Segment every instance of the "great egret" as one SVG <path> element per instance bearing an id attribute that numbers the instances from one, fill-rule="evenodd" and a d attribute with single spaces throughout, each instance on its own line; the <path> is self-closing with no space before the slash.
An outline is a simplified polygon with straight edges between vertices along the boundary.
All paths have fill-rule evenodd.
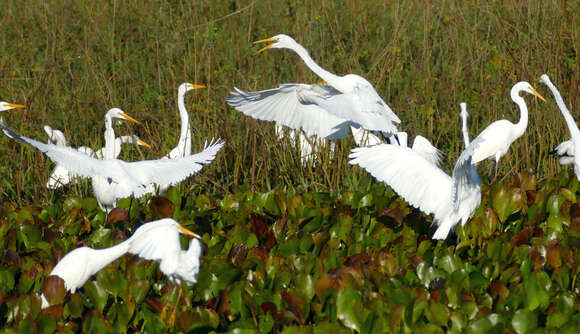
<path id="1" fill-rule="evenodd" d="M 465 147 L 469 146 L 470 141 L 469 137 L 469 133 L 467 125 L 467 119 L 469 115 L 467 111 L 467 103 L 465 102 L 461 102 L 460 105 L 460 116 L 462 120 L 462 131 L 464 142 Z"/>
<path id="2" fill-rule="evenodd" d="M 395 133 L 400 120 L 378 94 L 372 85 L 364 78 L 355 74 L 348 74 L 344 76 L 338 76 L 327 71 L 314 62 L 306 49 L 289 36 L 282 34 L 272 37 L 254 43 L 273 42 L 257 52 L 257 54 L 271 48 L 287 48 L 298 54 L 308 67 L 327 83 L 323 85 L 295 84 L 282 84 L 278 88 L 255 92 L 245 92 L 236 88 L 226 100 L 233 107 L 247 115 L 257 119 L 271 121 L 296 129 L 302 128 L 309 136 L 314 134 L 327 139 L 342 138 L 348 135 L 348 124 L 359 124 L 363 129 Z"/>
<path id="3" fill-rule="evenodd" d="M 469 146 L 465 149 L 456 163 L 451 177 L 416 151 L 407 147 L 390 144 L 381 144 L 373 146 L 355 148 L 351 150 L 349 163 L 363 168 L 378 180 L 386 183 L 400 196 L 411 204 L 427 214 L 434 213 L 434 222 L 439 226 L 433 235 L 433 239 L 446 239 L 451 229 L 459 222 L 464 226 L 471 215 L 479 205 L 481 200 L 481 194 L 480 181 L 475 168 L 471 160 L 474 150 L 474 146 Z"/>
<path id="4" fill-rule="evenodd" d="M 521 116 L 519 122 L 515 124 L 509 121 L 504 119 L 496 121 L 486 127 L 478 136 L 474 141 L 478 141 L 477 145 L 472 157 L 472 162 L 475 164 L 488 158 L 495 158 L 495 174 L 497 175 L 498 164 L 501 157 L 506 154 L 511 144 L 525 132 L 528 121 L 528 109 L 525 100 L 519 94 L 523 92 L 534 95 L 543 101 L 545 100 L 528 82 L 522 81 L 515 84 L 510 91 L 510 96 L 512 100 L 519 107 Z"/>
<path id="5" fill-rule="evenodd" d="M 560 93 L 556 87 L 555 87 L 546 73 L 540 76 L 540 81 L 548 87 L 552 93 L 569 129 L 571 139 L 563 142 L 556 147 L 555 152 L 560 158 L 560 164 L 574 164 L 574 171 L 578 179 L 580 179 L 580 159 L 575 155 L 576 147 L 580 147 L 580 132 L 570 112 L 566 106 Z"/>
<path id="6" fill-rule="evenodd" d="M 181 122 L 180 138 L 179 139 L 178 144 L 168 155 L 169 158 L 183 157 L 186 156 L 191 155 L 191 130 L 189 120 L 189 116 L 185 104 L 184 99 L 185 93 L 191 90 L 195 89 L 199 89 L 206 88 L 206 86 L 196 84 L 186 83 L 182 83 L 178 88 L 178 106 Z"/>
<path id="7" fill-rule="evenodd" d="M 74 178 L 72 178 L 69 172 L 65 168 L 58 164 L 57 164 L 49 176 L 46 186 L 50 189 L 56 189 L 74 182 Z M 115 137 L 115 154 L 114 158 L 117 158 L 121 152 L 122 144 L 129 143 L 144 146 L 148 148 L 152 147 L 135 135 L 131 135 L 129 136 Z M 64 135 L 61 131 L 51 129 L 50 126 L 44 126 L 45 130 L 49 135 L 50 141 L 51 141 L 58 146 L 66 146 L 66 139 Z M 76 150 L 88 156 L 100 159 L 104 159 L 105 147 L 95 151 L 88 147 L 82 146 Z"/>
<path id="8" fill-rule="evenodd" d="M 25 106 L 23 105 L 10 103 L 2 101 L 0 101 L 0 112 L 18 108 L 24 108 Z"/>
<path id="9" fill-rule="evenodd" d="M 152 183 L 162 185 L 170 185 L 177 184 L 200 170 L 204 164 L 210 163 L 223 145 L 222 140 L 211 141 L 202 152 L 182 158 L 170 159 L 147 160 L 132 162 L 127 162 L 117 159 L 109 159 L 101 160 L 90 157 L 71 148 L 47 144 L 19 135 L 6 126 L 0 117 L 0 123 L 6 135 L 23 143 L 36 147 L 56 163 L 60 164 L 72 174 L 76 176 L 93 178 L 98 177 L 104 180 L 106 187 L 101 188 L 93 186 L 93 190 L 99 203 L 104 203 L 107 212 L 113 208 L 117 199 L 131 196 L 138 198 L 148 193 L 148 185 Z"/>
<path id="10" fill-rule="evenodd" d="M 195 283 L 200 264 L 201 248 L 198 235 L 182 226 L 173 219 L 167 218 L 146 223 L 139 227 L 130 238 L 112 247 L 101 249 L 95 249 L 88 247 L 82 247 L 75 249 L 64 256 L 51 271 L 50 276 L 57 276 L 63 279 L 67 290 L 74 293 L 99 271 L 126 253 L 136 254 L 143 258 L 156 260 L 161 259 L 161 270 L 173 282 L 183 279 L 189 284 Z M 182 251 L 179 239 L 180 233 L 193 237 L 188 251 Z M 41 296 L 43 309 L 50 305 L 43 294 Z"/>

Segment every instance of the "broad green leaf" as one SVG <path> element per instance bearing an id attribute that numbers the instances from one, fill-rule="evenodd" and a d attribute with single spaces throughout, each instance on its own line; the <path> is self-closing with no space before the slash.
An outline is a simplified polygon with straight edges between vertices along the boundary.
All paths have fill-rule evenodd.
<path id="1" fill-rule="evenodd" d="M 338 293 L 336 301 L 336 307 L 337 317 L 343 324 L 343 325 L 356 331 L 360 331 L 361 323 L 361 318 L 362 300 L 360 295 L 358 291 L 352 288 L 348 287 Z"/>
<path id="2" fill-rule="evenodd" d="M 518 334 L 531 333 L 535 329 L 537 325 L 537 321 L 536 317 L 532 311 L 525 309 L 521 309 L 516 311 L 513 318 L 511 322 L 513 328 Z"/>

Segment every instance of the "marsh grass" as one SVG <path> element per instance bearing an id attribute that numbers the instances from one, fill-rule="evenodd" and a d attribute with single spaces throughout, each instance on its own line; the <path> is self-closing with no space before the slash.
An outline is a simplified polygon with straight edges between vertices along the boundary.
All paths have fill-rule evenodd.
<path id="1" fill-rule="evenodd" d="M 186 190 L 225 193 L 245 186 L 258 191 L 284 187 L 331 191 L 340 187 L 356 187 L 369 176 L 348 164 L 348 152 L 353 144 L 351 139 L 336 143 L 337 153 L 331 159 L 326 151 L 317 165 L 302 167 L 296 147 L 282 149 L 271 124 L 255 121 L 229 108 L 223 99 L 234 85 L 245 90 L 267 89 L 284 82 L 315 82 L 319 80 L 293 52 L 273 50 L 255 57 L 252 41 L 281 33 L 289 34 L 306 47 L 321 66 L 337 74 L 356 73 L 365 76 L 402 119 L 401 130 L 428 137 L 447 157 L 444 168 L 450 170 L 462 147 L 458 113 L 458 102 L 468 102 L 470 132 L 473 137 L 492 121 L 503 118 L 515 121 L 520 116 L 509 98 L 509 88 L 520 79 L 532 82 L 545 72 L 561 90 L 572 112 L 579 103 L 579 33 L 580 3 L 559 1 L 492 1 L 464 2 L 432 1 L 196 1 L 73 1 L 5 1 L 0 26 L 0 99 L 28 105 L 25 111 L 2 115 L 8 124 L 24 135 L 44 140 L 43 124 L 63 130 L 71 146 L 102 146 L 103 115 L 109 108 L 119 107 L 146 124 L 142 126 L 124 125 L 117 127 L 117 134 L 135 133 L 155 146 L 149 151 L 125 147 L 124 159 L 159 158 L 176 145 L 179 132 L 179 118 L 176 105 L 176 86 L 185 81 L 207 85 L 209 89 L 188 93 L 186 100 L 194 133 L 194 150 L 202 149 L 204 139 L 223 137 L 227 144 L 214 163 L 183 186 Z M 541 178 L 554 176 L 561 168 L 546 154 L 568 134 L 564 122 L 547 89 L 534 84 L 550 102 L 542 104 L 527 96 L 530 120 L 527 133 L 514 144 L 499 166 L 501 178 L 529 169 Z M 49 201 L 60 194 L 43 188 L 52 164 L 38 152 L 3 137 L 1 141 L 0 200 L 17 202 L 22 205 L 32 202 Z M 494 172 L 492 163 L 483 163 L 479 173 L 485 176 Z M 74 187 L 75 191 L 88 194 L 89 186 L 85 183 Z"/>

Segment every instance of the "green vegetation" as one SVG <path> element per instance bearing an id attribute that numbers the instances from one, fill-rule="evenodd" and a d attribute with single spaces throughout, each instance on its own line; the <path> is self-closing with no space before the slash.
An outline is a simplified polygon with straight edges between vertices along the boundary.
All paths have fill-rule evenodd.
<path id="1" fill-rule="evenodd" d="M 54 192 L 43 187 L 53 163 L 31 148 L 0 136 L 0 250 L 0 321 L 5 332 L 108 332 L 112 331 L 253 332 L 475 332 L 531 333 L 541 328 L 575 334 L 580 326 L 580 234 L 578 182 L 570 170 L 563 171 L 547 153 L 568 135 L 561 115 L 544 86 L 535 86 L 550 102 L 541 104 L 528 97 L 530 120 L 527 132 L 501 161 L 498 180 L 489 186 L 490 162 L 479 166 L 484 185 L 482 203 L 470 223 L 445 242 L 431 240 L 431 218 L 416 211 L 363 171 L 347 165 L 352 139 L 337 142 L 337 153 L 330 159 L 324 150 L 317 165 L 302 168 L 296 146 L 276 140 L 272 126 L 250 119 L 227 107 L 224 98 L 234 85 L 247 90 L 265 89 L 284 82 L 315 82 L 319 80 L 289 51 L 269 51 L 254 58 L 252 41 L 281 33 L 291 34 L 324 67 L 337 74 L 357 73 L 366 77 L 403 121 L 400 129 L 429 138 L 448 156 L 443 168 L 450 170 L 462 147 L 458 102 L 467 101 L 472 137 L 497 118 L 518 119 L 508 93 L 512 85 L 519 80 L 531 81 L 547 72 L 573 110 L 579 104 L 580 60 L 580 1 L 487 1 L 451 3 L 443 1 L 226 1 L 7 1 L 3 3 L 0 25 L 0 100 L 26 104 L 27 110 L 2 114 L 7 124 L 24 135 L 44 140 L 43 124 L 62 130 L 72 146 L 102 146 L 103 115 L 109 108 L 120 107 L 146 126 L 118 127 L 118 134 L 134 133 L 155 146 L 151 151 L 126 147 L 121 156 L 129 160 L 161 157 L 177 144 L 179 124 L 176 102 L 177 86 L 184 81 L 208 85 L 209 89 L 188 93 L 186 99 L 194 132 L 194 150 L 201 148 L 205 139 L 221 136 L 227 144 L 215 161 L 198 175 L 166 194 L 176 211 L 168 213 L 202 236 L 206 247 L 198 284 L 190 288 L 171 285 L 154 264 L 127 255 L 98 274 L 75 294 L 66 294 L 46 277 L 59 258 L 77 246 L 107 247 L 126 238 L 140 223 L 163 215 L 144 201 L 133 202 L 129 221 L 108 221 L 95 202 L 86 183 Z M 55 305 L 41 313 L 37 293 L 44 289 Z"/>

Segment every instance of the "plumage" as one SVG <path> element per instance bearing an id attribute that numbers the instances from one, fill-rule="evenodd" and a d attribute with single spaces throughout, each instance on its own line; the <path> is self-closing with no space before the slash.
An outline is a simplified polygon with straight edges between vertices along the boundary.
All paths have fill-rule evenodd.
<path id="1" fill-rule="evenodd" d="M 1 118 L 0 120 L 3 130 L 7 136 L 26 144 L 36 147 L 55 162 L 61 165 L 74 175 L 93 178 L 98 177 L 106 183 L 106 189 L 100 189 L 93 184 L 95 195 L 99 201 L 108 202 L 131 196 L 138 198 L 148 193 L 147 185 L 151 183 L 166 185 L 176 184 L 202 169 L 203 165 L 213 161 L 217 152 L 223 147 L 223 141 L 219 140 L 210 142 L 202 152 L 187 157 L 172 159 L 147 160 L 132 162 L 127 162 L 117 159 L 100 160 L 83 154 L 72 148 L 47 144 L 19 135 L 6 126 Z"/>
<path id="2" fill-rule="evenodd" d="M 195 283 L 197 274 L 200 266 L 201 246 L 198 235 L 188 230 L 172 219 L 166 218 L 146 223 L 139 227 L 130 238 L 112 247 L 101 249 L 96 249 L 88 247 L 80 247 L 66 254 L 55 266 L 51 272 L 50 276 L 57 276 L 63 279 L 67 290 L 73 293 L 82 286 L 94 275 L 108 265 L 128 252 L 146 259 L 161 261 L 160 269 L 173 283 L 182 279 L 189 284 Z M 193 237 L 195 241 L 191 241 L 189 250 L 185 251 L 181 249 L 179 238 L 180 233 Z M 43 309 L 50 305 L 43 294 L 41 295 Z"/>
<path id="3" fill-rule="evenodd" d="M 269 121 L 274 121 L 278 124 L 305 131 L 308 136 L 316 134 L 320 137 L 328 139 L 342 138 L 348 135 L 348 125 L 355 124 L 367 130 L 395 133 L 400 120 L 378 94 L 372 85 L 364 78 L 355 74 L 348 74 L 344 76 L 337 76 L 325 70 L 313 61 L 306 49 L 289 36 L 281 34 L 255 43 L 273 42 L 259 51 L 259 53 L 270 48 L 285 48 L 294 51 L 312 71 L 326 82 L 322 85 L 296 84 L 282 84 L 278 88 L 254 92 L 244 92 L 237 88 L 226 100 L 234 108 L 254 118 Z"/>
<path id="4" fill-rule="evenodd" d="M 555 149 L 556 154 L 560 157 L 560 164 L 573 164 L 575 174 L 579 180 L 580 178 L 580 157 L 575 155 L 576 147 L 580 147 L 580 131 L 569 110 L 566 106 L 560 93 L 551 81 L 547 74 L 543 74 L 539 80 L 549 88 L 556 101 L 557 105 L 561 112 L 564 118 L 570 134 L 571 139 L 563 142 Z"/>

